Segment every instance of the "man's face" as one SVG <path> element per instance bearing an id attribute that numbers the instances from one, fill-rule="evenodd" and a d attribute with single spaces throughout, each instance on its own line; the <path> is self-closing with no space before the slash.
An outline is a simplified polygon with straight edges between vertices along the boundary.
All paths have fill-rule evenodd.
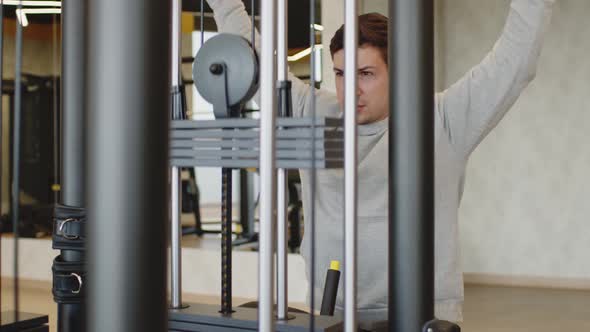
<path id="1" fill-rule="evenodd" d="M 367 124 L 386 119 L 389 113 L 389 83 L 388 68 L 378 48 L 368 45 L 362 45 L 358 50 L 358 79 L 357 124 Z M 336 78 L 336 89 L 338 101 L 342 110 L 344 110 L 344 49 L 334 53 L 333 59 L 334 67 L 334 71 Z"/>

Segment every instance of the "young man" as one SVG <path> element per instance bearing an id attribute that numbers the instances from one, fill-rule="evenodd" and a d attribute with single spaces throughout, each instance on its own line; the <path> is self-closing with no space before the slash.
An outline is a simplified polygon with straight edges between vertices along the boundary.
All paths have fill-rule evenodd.
<path id="1" fill-rule="evenodd" d="M 448 89 L 435 95 L 435 244 L 435 313 L 437 318 L 452 321 L 462 321 L 463 282 L 460 264 L 458 226 L 458 209 L 463 189 L 465 167 L 471 153 L 511 107 L 524 89 L 534 77 L 543 39 L 549 20 L 554 0 L 512 0 L 507 21 L 499 39 L 484 60 Z M 388 190 L 387 185 L 388 139 L 388 114 L 387 19 L 377 13 L 359 16 L 358 95 L 358 161 L 358 295 L 359 321 L 368 329 L 376 329 L 372 323 L 387 320 L 387 268 Z M 332 259 L 342 260 L 343 232 L 343 170 L 318 170 L 316 200 L 316 309 L 321 300 L 325 271 Z M 343 80 L 344 54 L 341 27 L 332 40 L 330 50 L 333 58 L 336 81 L 336 94 L 320 90 L 317 93 L 317 114 L 321 116 L 341 116 L 344 97 L 344 84 Z M 251 31 L 250 21 L 240 0 L 208 0 L 215 13 L 215 18 L 220 31 L 240 35 L 249 38 Z M 291 75 L 294 112 L 296 116 L 308 115 L 310 111 L 310 90 L 308 86 Z M 304 206 L 310 206 L 310 173 L 302 169 L 303 197 Z M 309 236 L 303 236 L 302 253 L 307 262 L 310 256 Z M 340 293 L 336 308 L 342 310 L 343 298 Z M 304 219 L 309 220 L 308 208 Z"/>

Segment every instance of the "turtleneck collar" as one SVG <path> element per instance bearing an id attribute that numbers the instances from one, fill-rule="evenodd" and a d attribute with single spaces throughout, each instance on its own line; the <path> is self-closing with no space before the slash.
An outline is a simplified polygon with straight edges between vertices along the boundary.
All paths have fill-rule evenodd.
<path id="1" fill-rule="evenodd" d="M 358 135 L 361 136 L 370 136 L 382 133 L 386 130 L 388 129 L 388 122 L 389 118 L 387 117 L 388 118 L 382 120 L 371 123 L 359 125 L 357 126 L 358 130 Z"/>

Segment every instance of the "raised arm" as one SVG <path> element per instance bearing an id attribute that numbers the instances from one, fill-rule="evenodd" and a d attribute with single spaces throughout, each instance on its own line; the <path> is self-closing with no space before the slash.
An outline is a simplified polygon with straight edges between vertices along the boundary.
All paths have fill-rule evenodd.
<path id="1" fill-rule="evenodd" d="M 246 11 L 243 3 L 239 0 L 206 0 L 214 12 L 214 16 L 219 32 L 235 34 L 239 35 L 249 40 L 251 39 L 251 22 Z M 299 79 L 289 72 L 289 79 L 292 83 L 293 116 L 298 117 L 309 114 L 309 104 L 310 86 Z M 328 92 L 318 91 L 317 98 L 317 104 L 322 105 L 331 104 L 335 104 L 335 96 Z M 317 109 L 317 115 L 328 115 L 335 116 L 338 109 L 321 107 Z M 258 31 L 255 34 L 255 44 L 258 54 L 260 45 Z M 258 92 L 254 99 L 259 105 L 259 96 Z M 325 98 L 327 102 L 323 102 Z"/>
<path id="2" fill-rule="evenodd" d="M 535 77 L 537 65 L 544 37 L 550 18 L 554 0 L 512 0 L 509 15 L 501 36 L 491 51 L 482 62 L 473 68 L 458 81 L 445 91 L 436 95 L 436 102 L 439 115 L 453 145 L 467 158 L 487 134 L 493 129 L 515 102 L 523 90 Z"/>

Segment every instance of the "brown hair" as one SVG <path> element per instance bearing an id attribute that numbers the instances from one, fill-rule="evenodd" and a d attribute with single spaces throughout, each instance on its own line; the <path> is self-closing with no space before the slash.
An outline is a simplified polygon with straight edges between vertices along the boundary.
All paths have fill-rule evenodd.
<path id="1" fill-rule="evenodd" d="M 387 65 L 388 59 L 388 18 L 381 14 L 377 13 L 367 13 L 359 16 L 358 21 L 359 31 L 358 42 L 359 46 L 368 45 L 378 48 L 380 51 L 384 61 Z M 336 32 L 331 40 L 330 47 L 331 56 L 333 57 L 335 53 L 344 48 L 344 25 L 342 25 Z"/>

